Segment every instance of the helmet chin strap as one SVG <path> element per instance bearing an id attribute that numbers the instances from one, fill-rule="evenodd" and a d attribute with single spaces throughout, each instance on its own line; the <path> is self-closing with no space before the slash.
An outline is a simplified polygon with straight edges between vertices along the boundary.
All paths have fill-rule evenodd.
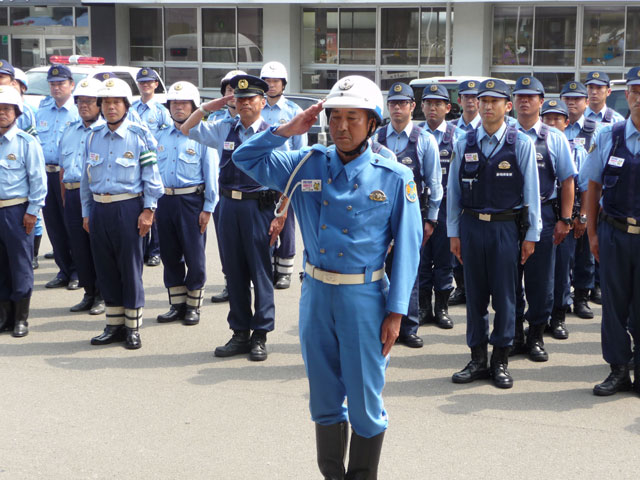
<path id="1" fill-rule="evenodd" d="M 107 119 L 106 123 L 109 125 L 116 125 L 120 123 L 124 120 L 127 115 L 128 111 L 120 118 L 120 119 L 114 122 L 109 122 Z M 106 116 L 105 119 L 106 121 Z"/>
<path id="2" fill-rule="evenodd" d="M 336 145 L 336 149 L 344 155 L 348 157 L 362 154 L 366 149 L 368 145 L 368 140 L 375 132 L 376 126 L 376 122 L 374 121 L 372 126 L 370 127 L 368 132 L 364 140 L 354 149 L 350 151 L 346 151 L 340 150 Z"/>
<path id="3" fill-rule="evenodd" d="M 267 97 L 272 98 L 278 98 L 282 96 L 283 95 L 282 91 L 280 94 L 276 95 L 271 95 L 267 94 Z"/>

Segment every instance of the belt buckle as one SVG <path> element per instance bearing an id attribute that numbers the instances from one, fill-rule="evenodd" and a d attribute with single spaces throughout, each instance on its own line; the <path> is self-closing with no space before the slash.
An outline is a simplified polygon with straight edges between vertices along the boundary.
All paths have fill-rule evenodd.
<path id="1" fill-rule="evenodd" d="M 165 193 L 169 195 L 173 195 L 175 194 L 175 190 L 174 188 L 166 187 L 165 189 Z"/>
<path id="2" fill-rule="evenodd" d="M 103 201 L 101 202 L 104 203 L 112 203 L 112 198 L 111 194 L 107 194 L 102 194 L 101 197 Z"/>
<path id="3" fill-rule="evenodd" d="M 323 276 L 323 282 L 328 284 L 335 285 L 339 285 L 339 276 L 341 275 L 333 272 L 324 271 Z"/>
<path id="4" fill-rule="evenodd" d="M 637 225 L 638 223 L 636 219 L 632 217 L 627 217 L 626 220 L 629 225 Z"/>
<path id="5" fill-rule="evenodd" d="M 232 190 L 231 194 L 232 192 L 231 198 L 237 200 L 242 200 L 242 192 L 238 191 Z"/>
<path id="6" fill-rule="evenodd" d="M 478 217 L 481 221 L 490 222 L 491 220 L 491 214 L 481 213 L 480 212 Z"/>

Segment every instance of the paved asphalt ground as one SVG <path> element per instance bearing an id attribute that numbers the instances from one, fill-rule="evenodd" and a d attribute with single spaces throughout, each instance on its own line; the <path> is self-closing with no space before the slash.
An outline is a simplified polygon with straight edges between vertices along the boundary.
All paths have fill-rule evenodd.
<path id="1" fill-rule="evenodd" d="M 209 278 L 200 326 L 155 323 L 155 316 L 167 310 L 167 295 L 162 282 L 162 267 L 145 268 L 144 277 L 147 296 L 141 350 L 127 351 L 120 345 L 93 347 L 88 340 L 103 329 L 104 317 L 69 313 L 69 307 L 81 299 L 81 291 L 46 290 L 43 285 L 57 273 L 52 260 L 42 260 L 36 273 L 29 335 L 22 339 L 0 335 L 0 480 L 7 479 L 319 479 L 315 458 L 314 426 L 308 415 L 308 389 L 297 336 L 299 285 L 297 278 L 289 290 L 276 291 L 276 329 L 268 338 L 269 359 L 262 363 L 251 363 L 246 356 L 220 360 L 211 355 L 215 346 L 226 343 L 230 335 L 226 321 L 228 304 L 214 305 L 207 300 L 222 284 L 214 233 L 210 230 L 208 253 Z M 456 326 L 447 332 L 430 325 L 419 328 L 426 346 L 415 350 L 399 345 L 393 348 L 384 396 L 390 419 L 379 474 L 380 479 L 617 479 L 640 479 L 640 397 L 627 392 L 603 399 L 592 395 L 591 388 L 609 374 L 600 354 L 599 307 L 594 320 L 581 320 L 569 314 L 570 339 L 566 341 L 547 340 L 550 362 L 537 364 L 520 357 L 509 364 L 516 385 L 509 391 L 500 391 L 484 381 L 462 386 L 451 383 L 450 375 L 464 366 L 470 357 L 465 342 L 464 306 L 452 308 Z M 45 237 L 40 254 L 51 249 Z"/>

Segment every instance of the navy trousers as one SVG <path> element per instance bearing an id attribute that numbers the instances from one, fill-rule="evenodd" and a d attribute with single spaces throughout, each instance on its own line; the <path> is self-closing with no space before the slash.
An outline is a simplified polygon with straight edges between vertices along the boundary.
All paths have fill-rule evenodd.
<path id="1" fill-rule="evenodd" d="M 570 290 L 571 284 L 571 266 L 574 261 L 574 256 L 576 248 L 576 240 L 572 229 L 561 244 L 557 245 L 556 250 L 554 274 L 553 308 L 561 309 L 571 304 Z"/>
<path id="2" fill-rule="evenodd" d="M 156 222 L 160 239 L 160 253 L 164 268 L 164 283 L 166 288 L 184 286 L 190 291 L 202 289 L 206 281 L 206 259 L 205 255 L 206 239 L 206 233 L 200 234 L 199 217 L 204 204 L 204 195 L 194 193 L 185 195 L 164 195 L 159 199 L 156 214 Z"/>
<path id="3" fill-rule="evenodd" d="M 444 201 L 440 207 L 437 224 L 432 235 L 421 250 L 421 255 L 419 271 L 419 277 L 420 289 L 428 291 L 433 290 L 438 291 L 451 290 L 453 287 L 453 262 L 454 258 L 450 250 L 450 242 L 447 235 L 446 222 L 446 204 Z"/>
<path id="4" fill-rule="evenodd" d="M 517 227 L 515 221 L 505 221 L 485 222 L 464 213 L 461 218 L 460 227 L 461 254 L 464 266 L 464 280 L 466 289 L 467 329 L 467 343 L 470 348 L 488 341 L 494 346 L 503 347 L 512 345 L 515 329 L 515 287 L 518 273 L 519 253 L 519 241 Z M 490 299 L 495 313 L 493 330 L 489 336 L 489 318 L 488 307 Z"/>
<path id="5" fill-rule="evenodd" d="M 73 262 L 69 240 L 64 218 L 64 211 L 61 194 L 60 179 L 59 172 L 47 172 L 47 194 L 42 211 L 48 236 L 53 248 L 55 262 L 59 269 L 58 277 L 67 280 L 77 279 L 77 274 L 75 266 Z"/>
<path id="6" fill-rule="evenodd" d="M 92 252 L 100 290 L 107 306 L 120 306 L 130 310 L 144 307 L 145 298 L 142 278 L 143 260 L 143 238 L 138 235 L 138 218 L 143 209 L 143 197 L 136 198 L 107 204 L 99 203 L 94 203 L 90 215 L 90 236 Z"/>
<path id="7" fill-rule="evenodd" d="M 295 216 L 293 208 L 289 208 L 286 220 L 283 228 L 279 236 L 280 242 L 278 247 L 275 251 L 275 256 L 278 258 L 286 259 L 295 257 Z"/>
<path id="8" fill-rule="evenodd" d="M 273 284 L 273 274 L 269 230 L 270 224 L 274 217 L 273 208 L 260 208 L 258 200 L 235 200 L 222 196 L 219 203 L 220 208 L 218 224 L 222 253 L 224 258 L 230 309 L 228 321 L 231 330 L 260 330 L 273 331 L 275 322 L 275 310 Z M 252 313 L 250 281 L 254 286 L 254 310 Z"/>
<path id="9" fill-rule="evenodd" d="M 23 224 L 23 218 L 26 212 L 28 203 L 0 208 L 0 301 L 11 301 L 15 302 L 31 296 L 34 282 L 34 275 L 32 266 L 34 233 L 27 235 Z"/>
<path id="10" fill-rule="evenodd" d="M 80 195 L 80 189 L 65 190 L 64 220 L 69 236 L 69 242 L 80 284 L 88 295 L 93 296 L 97 293 L 97 278 L 91 248 L 90 237 L 83 227 L 83 222 Z"/>
<path id="11" fill-rule="evenodd" d="M 160 242 L 159 238 L 158 229 L 156 222 L 154 221 L 148 234 L 144 238 L 144 259 L 154 256 L 160 256 Z"/>
<path id="12" fill-rule="evenodd" d="M 585 233 L 581 238 L 576 240 L 575 247 L 575 252 L 573 272 L 573 280 L 574 288 L 579 289 L 594 289 L 595 271 L 595 261 L 593 256 L 591 253 L 587 231 Z"/>

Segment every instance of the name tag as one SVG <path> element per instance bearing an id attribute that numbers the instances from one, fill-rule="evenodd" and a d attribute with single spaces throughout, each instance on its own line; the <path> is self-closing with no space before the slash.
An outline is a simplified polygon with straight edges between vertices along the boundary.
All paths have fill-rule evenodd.
<path id="1" fill-rule="evenodd" d="M 89 154 L 90 160 L 94 161 L 98 161 L 99 159 L 99 154 L 95 153 L 91 153 Z"/>
<path id="2" fill-rule="evenodd" d="M 579 145 L 585 146 L 585 141 L 586 139 L 581 137 L 577 137 L 573 139 L 574 144 Z"/>
<path id="3" fill-rule="evenodd" d="M 623 166 L 625 159 L 623 158 L 612 156 L 611 156 L 608 161 L 608 164 L 614 166 L 619 167 Z"/>
<path id="4" fill-rule="evenodd" d="M 317 192 L 321 191 L 322 187 L 322 181 L 319 179 L 303 179 L 301 182 L 301 186 L 302 192 Z"/>
<path id="5" fill-rule="evenodd" d="M 158 151 L 160 152 L 164 152 L 165 148 L 164 145 L 158 145 Z"/>
<path id="6" fill-rule="evenodd" d="M 465 161 L 468 162 L 477 162 L 479 161 L 478 154 L 476 153 L 465 153 Z"/>
<path id="7" fill-rule="evenodd" d="M 229 142 L 225 141 L 223 146 L 224 150 L 234 150 L 235 146 L 235 143 L 233 142 Z"/>
<path id="8" fill-rule="evenodd" d="M 48 125 L 47 121 L 43 120 L 40 121 L 40 126 L 42 127 L 46 127 Z"/>

